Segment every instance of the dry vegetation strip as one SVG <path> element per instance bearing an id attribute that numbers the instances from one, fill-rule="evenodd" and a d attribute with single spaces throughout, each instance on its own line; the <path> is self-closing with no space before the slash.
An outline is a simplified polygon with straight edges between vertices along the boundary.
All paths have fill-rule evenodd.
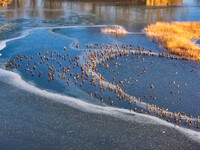
<path id="1" fill-rule="evenodd" d="M 183 0 L 146 0 L 146 5 L 149 6 L 164 6 L 173 5 L 183 2 Z"/>
<path id="2" fill-rule="evenodd" d="M 145 29 L 146 32 L 148 36 L 153 38 L 154 39 L 161 41 L 162 45 L 169 51 L 175 54 L 191 59 L 200 61 L 200 47 L 199 47 L 190 41 L 195 38 L 200 38 L 200 22 L 174 22 L 170 23 L 158 22 L 155 24 L 151 25 L 146 28 Z"/>
<path id="3" fill-rule="evenodd" d="M 10 3 L 12 0 L 0 0 L 0 6 L 4 6 L 3 7 Z"/>

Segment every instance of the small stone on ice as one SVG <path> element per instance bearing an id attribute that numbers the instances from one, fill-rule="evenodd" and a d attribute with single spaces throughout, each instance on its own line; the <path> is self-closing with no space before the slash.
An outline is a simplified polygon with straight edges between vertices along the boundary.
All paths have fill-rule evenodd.
<path id="1" fill-rule="evenodd" d="M 164 135 L 165 131 L 163 131 L 163 133 Z"/>

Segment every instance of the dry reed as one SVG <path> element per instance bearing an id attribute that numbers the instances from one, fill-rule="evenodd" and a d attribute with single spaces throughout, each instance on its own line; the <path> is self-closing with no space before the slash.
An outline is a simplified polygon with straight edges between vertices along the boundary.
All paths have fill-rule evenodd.
<path id="1" fill-rule="evenodd" d="M 173 53 L 184 57 L 187 58 L 200 61 L 200 47 L 199 47 L 192 42 L 191 40 L 196 38 L 200 38 L 200 22 L 170 22 L 172 23 L 157 22 L 156 24 L 150 25 L 146 28 L 144 29 L 149 37 L 150 37 L 159 41 L 161 41 L 162 45 L 169 51 Z"/>

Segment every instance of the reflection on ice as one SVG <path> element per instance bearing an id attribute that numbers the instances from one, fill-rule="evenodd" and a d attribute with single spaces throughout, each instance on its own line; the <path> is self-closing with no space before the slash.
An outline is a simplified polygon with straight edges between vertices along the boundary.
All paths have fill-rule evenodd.
<path id="1" fill-rule="evenodd" d="M 62 22 L 63 23 L 67 20 L 71 20 L 71 23 L 77 22 L 78 20 L 85 19 L 85 24 L 89 24 L 86 22 L 94 23 L 94 24 L 98 23 L 102 23 L 111 24 L 117 24 L 122 25 L 127 27 L 127 29 L 131 28 L 131 30 L 138 30 L 138 28 L 144 27 L 148 24 L 157 21 L 166 21 L 177 20 L 177 15 L 179 15 L 179 18 L 187 18 L 187 7 L 171 7 L 171 4 L 176 4 L 177 1 L 179 2 L 181 0 L 170 1 L 172 0 L 166 2 L 166 0 L 161 1 L 153 0 L 146 0 L 140 1 L 142 0 L 124 1 L 119 1 L 114 4 L 113 5 L 113 1 L 109 2 L 110 1 L 105 1 L 100 3 L 97 1 L 60 1 L 44 0 L 46 1 L 38 0 L 14 0 L 5 10 L 5 16 L 10 19 L 17 19 L 22 18 L 27 19 L 31 18 L 36 19 L 52 19 L 56 20 L 60 19 L 65 18 Z M 164 8 L 160 7 L 155 9 L 151 7 L 155 5 L 170 5 Z M 129 6 L 124 6 L 124 3 Z M 107 4 L 105 6 L 104 2 Z"/>

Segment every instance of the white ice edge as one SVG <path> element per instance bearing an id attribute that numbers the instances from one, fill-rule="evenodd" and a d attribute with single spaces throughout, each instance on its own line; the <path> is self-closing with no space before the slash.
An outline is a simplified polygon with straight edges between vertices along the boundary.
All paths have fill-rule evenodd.
<path id="1" fill-rule="evenodd" d="M 130 112 L 130 111 L 126 109 L 118 108 L 107 106 L 101 106 L 93 104 L 88 103 L 77 98 L 74 98 L 69 96 L 56 93 L 54 93 L 44 90 L 38 88 L 28 83 L 23 80 L 22 79 L 20 75 L 14 72 L 8 71 L 0 68 L 0 81 L 11 85 L 28 92 L 44 97 L 46 97 L 54 101 L 65 104 L 78 110 L 91 113 L 104 114 L 115 117 L 121 119 L 136 122 L 145 124 L 160 125 L 166 126 L 174 129 L 177 130 L 185 135 L 189 138 L 192 139 L 197 142 L 200 143 L 200 132 L 178 126 L 171 123 L 165 121 L 154 116 L 134 112 Z"/>
<path id="2" fill-rule="evenodd" d="M 78 26 L 66 26 L 50 27 L 37 27 L 23 31 L 20 36 L 4 40 L 0 41 L 0 51 L 4 49 L 6 47 L 6 43 L 7 43 L 11 41 L 17 40 L 25 37 L 29 35 L 32 31 L 40 29 L 46 29 L 50 30 L 57 29 L 72 28 L 77 28 L 77 27 L 81 28 L 81 27 L 85 28 L 90 27 L 103 27 L 116 26 L 114 25 L 90 25 L 88 26 L 82 25 Z M 0 55 L 1 57 L 1 53 Z"/>

